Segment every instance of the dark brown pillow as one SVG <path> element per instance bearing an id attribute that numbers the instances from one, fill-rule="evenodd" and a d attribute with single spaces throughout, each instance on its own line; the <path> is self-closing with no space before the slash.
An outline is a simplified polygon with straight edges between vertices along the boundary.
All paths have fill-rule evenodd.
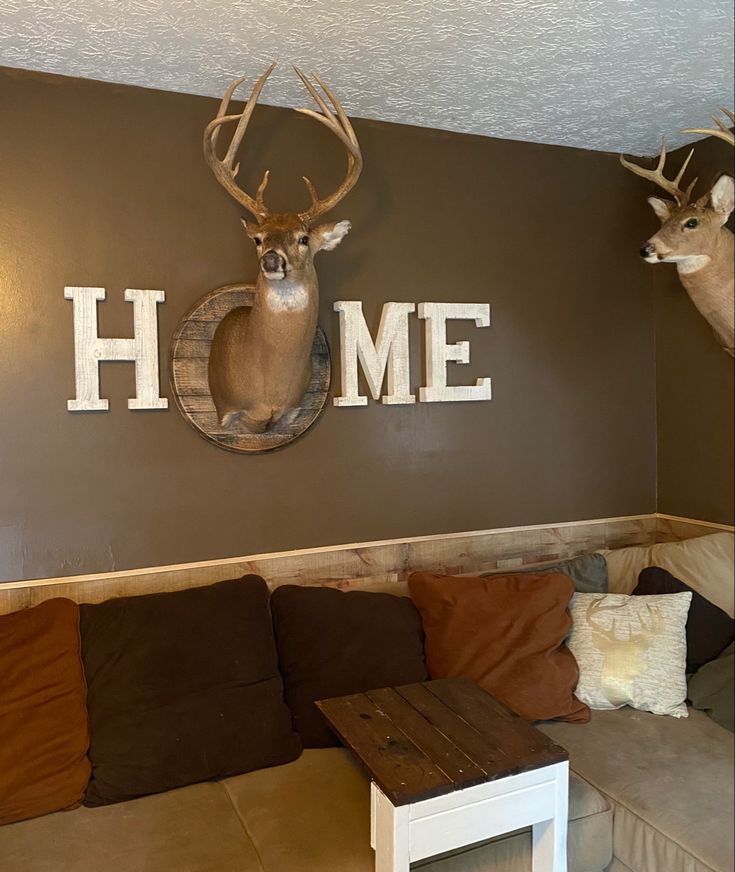
<path id="1" fill-rule="evenodd" d="M 530 721 L 556 719 L 574 722 L 589 721 L 589 708 L 574 696 L 578 673 L 577 662 L 563 643 L 572 623 L 567 606 L 574 592 L 572 580 L 560 573 L 529 573 L 482 578 L 458 578 L 414 572 L 409 578 L 410 594 L 421 613 L 424 628 L 427 664 L 432 678 L 460 676 L 470 678 L 522 717 Z"/>
<path id="2" fill-rule="evenodd" d="M 258 575 L 178 592 L 122 598 L 81 607 L 82 652 L 89 689 L 92 777 L 85 798 L 85 805 L 103 805 L 222 776 L 228 776 L 291 761 L 300 754 L 300 742 L 292 730 L 289 713 L 283 701 L 265 583 Z"/>
<path id="3" fill-rule="evenodd" d="M 340 744 L 314 704 L 315 700 L 341 696 L 371 689 L 423 681 L 427 678 L 423 649 L 423 635 L 420 616 L 410 599 L 389 594 L 358 591 L 344 592 L 336 589 L 287 585 L 275 589 L 271 602 L 280 666 L 284 679 L 286 701 L 292 713 L 294 725 L 306 748 L 327 747 Z"/>
<path id="4" fill-rule="evenodd" d="M 648 567 L 639 574 L 638 583 L 632 595 L 650 595 L 687 592 L 693 593 L 686 624 L 687 656 L 687 672 L 692 673 L 708 662 L 715 659 L 735 638 L 735 621 L 718 607 L 666 570 L 659 567 Z"/>
<path id="5" fill-rule="evenodd" d="M 0 825 L 76 806 L 82 801 L 89 777 L 90 765 L 86 756 L 89 738 L 84 676 L 80 655 L 78 606 L 70 600 L 58 598 L 49 600 L 35 607 L 0 617 Z"/>

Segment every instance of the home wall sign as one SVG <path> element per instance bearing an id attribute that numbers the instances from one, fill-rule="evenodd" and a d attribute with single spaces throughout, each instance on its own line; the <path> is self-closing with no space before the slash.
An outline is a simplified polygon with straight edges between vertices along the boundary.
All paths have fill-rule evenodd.
<path id="1" fill-rule="evenodd" d="M 447 367 L 450 362 L 464 364 L 470 361 L 470 342 L 447 343 L 447 320 L 472 320 L 477 327 L 490 327 L 489 303 L 391 302 L 384 304 L 375 340 L 365 320 L 361 301 L 336 301 L 333 308 L 339 315 L 341 393 L 332 400 L 337 407 L 366 406 L 369 398 L 359 392 L 359 369 L 363 372 L 371 397 L 387 405 L 413 404 L 416 399 L 410 388 L 409 316 L 416 312 L 425 323 L 426 385 L 419 388 L 419 402 L 449 402 L 491 400 L 491 378 L 478 378 L 475 385 L 447 386 Z M 213 340 L 224 319 L 233 312 L 251 307 L 256 290 L 252 285 L 226 285 L 207 294 L 186 313 L 175 330 L 171 343 L 170 384 L 179 410 L 200 434 L 230 450 L 249 451 L 280 447 L 313 424 L 326 403 L 331 377 L 330 351 L 322 329 L 317 327 L 311 350 L 312 376 L 296 418 L 281 420 L 262 434 L 232 431 L 221 424 L 210 386 L 210 362 Z M 130 409 L 167 409 L 169 400 L 159 395 L 157 305 L 166 299 L 163 290 L 125 290 L 125 299 L 134 304 L 133 338 L 103 338 L 98 335 L 97 303 L 106 299 L 105 288 L 65 287 L 65 298 L 74 302 L 76 397 L 67 404 L 70 411 L 107 411 L 109 402 L 99 396 L 99 364 L 108 361 L 129 361 L 135 363 L 136 397 L 127 401 Z"/>
<path id="2" fill-rule="evenodd" d="M 320 198 L 312 182 L 304 178 L 312 203 L 305 212 L 274 214 L 263 201 L 270 174 L 266 171 L 253 198 L 235 182 L 240 166 L 237 155 L 262 88 L 275 67 L 274 63 L 257 80 L 241 113 L 231 114 L 230 103 L 242 79 L 235 80 L 226 91 L 216 115 L 204 130 L 204 156 L 218 182 L 253 218 L 241 220 L 258 253 L 259 267 L 256 283 L 230 285 L 207 292 L 181 319 L 172 338 L 169 368 L 171 389 L 180 412 L 199 434 L 220 447 L 239 452 L 261 452 L 281 447 L 301 435 L 315 422 L 327 401 L 331 375 L 330 353 L 325 336 L 317 324 L 319 293 L 314 258 L 319 251 L 332 251 L 351 229 L 348 221 L 316 223 L 316 219 L 335 207 L 355 184 L 362 170 L 362 156 L 354 130 L 334 94 L 317 75 L 313 81 L 294 68 L 319 110 L 297 109 L 327 127 L 345 147 L 347 162 L 345 177 L 334 193 Z M 419 402 L 453 402 L 491 399 L 491 379 L 481 377 L 474 385 L 448 386 L 447 364 L 470 362 L 469 342 L 447 342 L 447 321 L 466 318 L 482 328 L 490 325 L 489 305 L 484 303 L 385 303 L 375 341 L 365 321 L 360 300 L 335 302 L 340 327 L 341 393 L 333 399 L 335 407 L 366 406 L 369 397 L 359 392 L 358 363 L 362 369 L 371 397 L 388 405 L 414 404 L 410 375 L 409 316 L 415 313 L 425 322 L 426 384 L 419 389 Z M 109 402 L 99 396 L 99 363 L 110 359 L 135 363 L 136 397 L 127 402 L 130 409 L 165 409 L 169 403 L 159 395 L 157 305 L 165 299 L 164 291 L 125 290 L 125 299 L 133 303 L 134 337 L 125 339 L 99 338 L 97 324 L 97 303 L 105 299 L 104 288 L 66 287 L 65 296 L 74 303 L 76 398 L 67 404 L 71 411 L 107 410 Z M 235 128 L 222 157 L 218 145 L 219 133 L 226 124 Z"/>

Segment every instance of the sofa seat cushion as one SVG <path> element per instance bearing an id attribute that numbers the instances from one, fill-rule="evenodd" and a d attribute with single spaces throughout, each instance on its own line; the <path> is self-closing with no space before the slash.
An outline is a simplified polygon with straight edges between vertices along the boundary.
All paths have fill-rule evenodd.
<path id="1" fill-rule="evenodd" d="M 263 872 L 256 851 L 246 834 L 222 784 L 204 783 L 115 805 L 56 813 L 33 820 L 0 827 L 0 869 L 5 872 L 154 872 Z"/>
<path id="2" fill-rule="evenodd" d="M 227 779 L 224 784 L 260 857 L 264 872 L 374 872 L 374 854 L 370 846 L 369 780 L 348 751 L 342 748 L 306 750 L 295 763 Z M 612 815 L 608 801 L 580 778 L 572 776 L 570 782 L 569 872 L 602 872 L 612 857 Z M 426 861 L 419 867 L 427 872 L 527 872 L 531 865 L 530 832 L 524 831 L 464 851 L 442 859 Z"/>
<path id="3" fill-rule="evenodd" d="M 691 710 L 688 719 L 676 719 L 625 708 L 613 711 L 594 711 L 590 724 L 581 727 L 552 722 L 540 728 L 569 751 L 572 770 L 612 799 L 614 807 L 614 852 L 616 857 L 634 872 L 732 872 L 734 859 L 733 842 L 733 735 L 700 712 Z"/>

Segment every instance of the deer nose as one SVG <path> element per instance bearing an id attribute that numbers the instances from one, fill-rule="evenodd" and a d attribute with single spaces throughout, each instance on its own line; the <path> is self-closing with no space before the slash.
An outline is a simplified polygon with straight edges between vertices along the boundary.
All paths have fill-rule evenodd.
<path id="1" fill-rule="evenodd" d="M 283 267 L 282 258 L 275 250 L 270 250 L 265 252 L 261 259 L 262 266 L 265 272 L 275 272 L 281 270 Z"/>
<path id="2" fill-rule="evenodd" d="M 655 252 L 655 248 L 650 242 L 646 242 L 641 248 L 639 252 L 641 257 L 646 258 L 652 256 Z"/>

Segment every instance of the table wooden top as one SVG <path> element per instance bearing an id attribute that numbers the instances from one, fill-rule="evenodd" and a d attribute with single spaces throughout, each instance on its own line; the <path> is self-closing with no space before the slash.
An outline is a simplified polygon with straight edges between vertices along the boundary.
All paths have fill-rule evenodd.
<path id="1" fill-rule="evenodd" d="M 385 688 L 333 699 L 323 700 L 316 703 L 344 744 L 353 751 L 368 771 L 372 779 L 396 807 L 568 760 L 567 752 L 468 679 L 448 678 L 391 688 Z"/>

